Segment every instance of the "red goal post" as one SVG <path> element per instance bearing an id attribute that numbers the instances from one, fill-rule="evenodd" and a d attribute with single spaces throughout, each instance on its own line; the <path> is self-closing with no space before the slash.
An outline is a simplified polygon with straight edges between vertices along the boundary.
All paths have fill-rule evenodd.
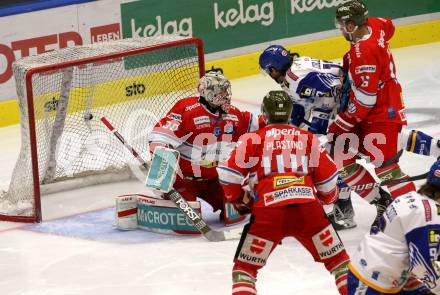
<path id="1" fill-rule="evenodd" d="M 157 121 L 181 98 L 197 95 L 197 82 L 204 73 L 204 56 L 203 43 L 199 38 L 162 37 L 127 39 L 62 49 L 21 59 L 13 65 L 20 110 L 22 144 L 19 157 L 15 166 L 8 191 L 0 194 L 0 220 L 23 222 L 42 222 L 41 194 L 116 180 L 131 176 L 130 161 L 119 144 L 115 144 L 99 120 L 99 115 L 105 115 L 121 130 L 127 132 L 126 137 L 136 149 L 147 155 L 148 151 L 146 136 Z"/>

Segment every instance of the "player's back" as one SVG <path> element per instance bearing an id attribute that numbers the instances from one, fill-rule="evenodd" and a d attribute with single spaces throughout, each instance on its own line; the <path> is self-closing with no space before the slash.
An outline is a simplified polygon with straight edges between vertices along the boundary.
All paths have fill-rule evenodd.
<path id="1" fill-rule="evenodd" d="M 309 202 L 316 200 L 316 194 L 313 188 L 313 180 L 311 176 L 313 169 L 310 164 L 311 158 L 312 145 L 319 145 L 319 141 L 311 133 L 287 124 L 278 124 L 274 125 L 269 125 L 253 133 L 259 138 L 259 144 L 253 146 L 248 155 L 248 159 L 258 159 L 258 162 L 251 168 L 250 175 L 250 179 L 255 190 L 262 197 L 256 202 L 256 206 L 280 206 L 289 204 Z"/>
<path id="2" fill-rule="evenodd" d="M 339 78 L 342 72 L 342 68 L 339 64 L 309 57 L 299 57 L 301 58 L 294 59 L 292 65 L 286 73 L 285 82 L 282 89 L 287 92 L 295 101 L 307 100 L 311 103 L 314 98 L 321 97 L 330 97 L 334 94 L 332 92 L 334 87 L 339 87 L 341 83 Z"/>
<path id="3" fill-rule="evenodd" d="M 309 157 L 313 139 L 312 134 L 307 131 L 300 129 L 288 124 L 270 124 L 255 132 L 261 139 L 261 143 L 257 148 L 254 155 L 261 155 L 260 161 L 264 164 L 262 171 L 259 171 L 261 176 L 268 175 L 275 173 L 279 173 L 294 172 L 302 174 L 308 174 L 308 166 L 303 162 Z M 296 155 L 296 158 L 301 159 L 301 161 L 294 161 L 290 159 L 291 155 Z M 289 158 L 283 157 L 280 156 L 288 156 Z M 269 166 L 269 159 L 271 163 Z"/>
<path id="4" fill-rule="evenodd" d="M 249 175 L 249 187 L 255 192 L 255 207 L 280 206 L 298 203 L 315 202 L 317 197 L 326 204 L 334 202 L 337 198 L 336 180 L 338 175 L 336 166 L 326 150 L 320 146 L 319 138 L 311 133 L 288 124 L 270 124 L 253 133 L 247 133 L 241 137 L 237 146 L 232 152 L 226 163 L 221 164 L 219 168 L 222 173 L 221 180 L 226 184 L 237 190 L 241 190 L 242 179 Z"/>
<path id="5" fill-rule="evenodd" d="M 438 204 L 434 201 L 415 192 L 412 192 L 396 199 L 387 209 L 380 223 L 381 228 L 373 227 L 361 242 L 356 252 L 352 253 L 350 269 L 360 279 L 390 293 L 396 292 L 405 284 L 409 268 L 415 272 L 420 271 L 415 275 L 422 275 L 426 270 L 426 266 L 432 267 L 431 260 L 437 257 L 440 223 L 440 216 L 436 213 Z"/>
<path id="6" fill-rule="evenodd" d="M 298 73 L 299 76 L 302 77 L 306 76 L 308 73 L 313 72 L 327 73 L 332 74 L 338 76 L 341 74 L 341 66 L 337 63 L 313 58 L 305 56 L 294 59 L 292 65 L 290 69 L 293 73 Z"/>

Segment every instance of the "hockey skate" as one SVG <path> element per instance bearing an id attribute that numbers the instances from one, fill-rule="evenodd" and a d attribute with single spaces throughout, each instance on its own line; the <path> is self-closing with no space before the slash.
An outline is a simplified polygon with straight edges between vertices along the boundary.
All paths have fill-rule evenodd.
<path id="1" fill-rule="evenodd" d="M 340 199 L 336 202 L 335 202 L 333 211 L 328 215 L 330 221 L 335 229 L 338 231 L 346 229 L 353 228 L 357 226 L 356 222 L 354 220 L 354 210 L 352 205 L 351 198 L 346 199 Z"/>
<path id="2" fill-rule="evenodd" d="M 390 194 L 380 187 L 379 190 L 379 196 L 370 203 L 376 206 L 377 214 L 374 221 L 371 227 L 375 227 L 379 228 L 380 224 L 380 219 L 386 210 L 389 204 L 390 204 L 394 201 L 393 200 Z"/>

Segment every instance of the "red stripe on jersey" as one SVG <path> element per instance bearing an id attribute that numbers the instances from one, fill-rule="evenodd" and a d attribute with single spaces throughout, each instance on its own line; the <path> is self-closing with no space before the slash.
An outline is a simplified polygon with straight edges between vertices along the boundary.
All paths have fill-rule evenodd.
<path id="1" fill-rule="evenodd" d="M 431 207 L 428 200 L 422 200 L 423 205 L 425 210 L 425 220 L 428 222 L 432 220 L 432 212 Z"/>
<path id="2" fill-rule="evenodd" d="M 288 77 L 295 81 L 296 81 L 300 78 L 292 72 L 290 68 L 287 72 Z"/>

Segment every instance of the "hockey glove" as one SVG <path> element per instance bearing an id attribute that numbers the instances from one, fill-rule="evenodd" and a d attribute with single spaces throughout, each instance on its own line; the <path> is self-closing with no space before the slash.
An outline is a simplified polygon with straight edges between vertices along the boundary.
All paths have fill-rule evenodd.
<path id="1" fill-rule="evenodd" d="M 348 78 L 348 74 L 345 74 L 344 77 L 343 85 L 341 90 L 339 102 L 338 112 L 342 112 L 346 110 L 348 105 L 350 95 L 351 86 L 351 82 L 349 76 Z"/>
<path id="2" fill-rule="evenodd" d="M 351 132 L 354 128 L 357 122 L 356 118 L 353 117 L 349 115 L 345 112 L 342 112 L 338 114 L 333 123 L 329 126 L 328 131 L 329 134 L 333 134 L 335 138 L 336 137 L 342 134 Z M 329 138 L 329 142 L 333 140 L 333 138 Z"/>
<path id="3" fill-rule="evenodd" d="M 293 106 L 291 114 L 291 123 L 297 127 L 298 127 L 303 123 L 305 115 L 305 111 L 304 106 L 303 106 L 299 104 L 293 104 Z"/>
<path id="4" fill-rule="evenodd" d="M 315 108 L 317 109 L 312 110 L 312 119 L 308 131 L 314 134 L 327 134 L 327 129 L 330 117 L 331 111 L 331 110 L 324 109 L 320 108 Z"/>
<path id="5" fill-rule="evenodd" d="M 251 197 L 247 191 L 243 192 L 242 196 L 237 199 L 233 201 L 231 201 L 231 203 L 234 207 L 237 212 L 241 215 L 245 215 L 251 213 L 253 204 L 253 198 Z"/>

